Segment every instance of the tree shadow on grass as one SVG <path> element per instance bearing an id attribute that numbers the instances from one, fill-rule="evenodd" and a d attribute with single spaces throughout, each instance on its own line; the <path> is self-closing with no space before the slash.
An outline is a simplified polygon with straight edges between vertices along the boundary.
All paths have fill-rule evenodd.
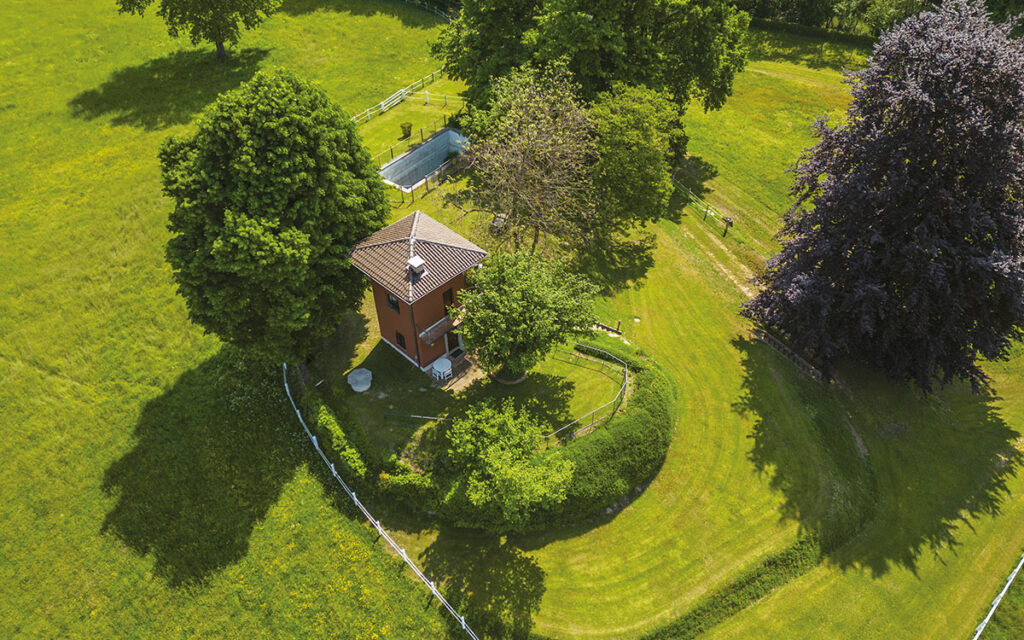
<path id="1" fill-rule="evenodd" d="M 706 184 L 719 175 L 717 168 L 711 163 L 696 155 L 689 154 L 681 161 L 674 174 L 676 179 L 699 196 L 704 196 L 712 190 Z"/>
<path id="2" fill-rule="evenodd" d="M 425 9 L 400 0 L 284 0 L 278 12 L 293 16 L 298 16 L 322 10 L 348 13 L 359 16 L 389 15 L 399 19 L 407 27 L 428 29 L 436 27 L 443 19 L 439 16 Z"/>
<path id="3" fill-rule="evenodd" d="M 825 68 L 840 71 L 862 67 L 871 47 L 831 42 L 823 38 L 778 32 L 769 30 L 751 29 L 746 37 L 749 48 L 748 61 L 761 61 L 786 62 L 816 69 Z"/>
<path id="4" fill-rule="evenodd" d="M 299 465 L 307 459 L 294 418 L 280 389 L 279 371 L 273 366 L 243 365 L 234 349 L 227 347 L 198 367 L 182 374 L 169 390 L 145 405 L 135 429 L 137 445 L 107 469 L 101 487 L 118 501 L 103 522 L 102 531 L 113 535 L 137 553 L 154 555 L 154 573 L 175 586 L 201 585 L 212 573 L 245 557 L 253 527 L 264 518 Z"/>
<path id="5" fill-rule="evenodd" d="M 497 639 L 511 639 L 528 638 L 545 589 L 545 572 L 534 559 L 526 555 L 510 541 L 493 536 L 453 530 L 442 530 L 435 541 L 419 556 L 424 573 L 443 587 L 444 595 L 466 619 L 470 627 L 481 637 Z M 453 637 L 460 637 L 462 633 L 460 625 L 448 616 Z"/>
<path id="6" fill-rule="evenodd" d="M 920 558 L 927 551 L 940 558 L 943 552 L 955 553 L 959 538 L 982 517 L 998 515 L 1009 492 L 1008 485 L 1024 461 L 1015 443 L 1021 436 L 1000 417 L 995 395 L 974 395 L 963 385 L 946 389 L 940 396 L 923 398 L 908 386 L 883 380 L 874 372 L 848 368 L 843 388 L 821 386 L 803 375 L 787 360 L 762 343 L 736 339 L 735 346 L 743 354 L 745 373 L 743 392 L 733 410 L 755 419 L 749 458 L 756 469 L 769 477 L 770 486 L 783 495 L 782 519 L 796 521 L 804 531 L 819 536 L 827 560 L 840 568 L 865 569 L 878 578 L 897 566 L 915 571 Z"/>
<path id="7" fill-rule="evenodd" d="M 151 131 L 189 122 L 202 108 L 214 101 L 219 94 L 235 88 L 253 76 L 269 51 L 265 49 L 248 48 L 232 52 L 227 60 L 219 60 L 210 51 L 184 50 L 135 66 L 117 70 L 100 87 L 80 93 L 68 103 L 74 117 L 90 120 L 105 116 L 112 116 L 111 124 L 136 126 Z"/>
<path id="8" fill-rule="evenodd" d="M 640 233 L 631 238 L 612 236 L 579 248 L 575 256 L 575 269 L 586 276 L 599 287 L 602 295 L 610 295 L 631 287 L 639 287 L 643 284 L 648 272 L 654 265 L 654 250 L 656 246 L 656 237 L 649 233 Z"/>

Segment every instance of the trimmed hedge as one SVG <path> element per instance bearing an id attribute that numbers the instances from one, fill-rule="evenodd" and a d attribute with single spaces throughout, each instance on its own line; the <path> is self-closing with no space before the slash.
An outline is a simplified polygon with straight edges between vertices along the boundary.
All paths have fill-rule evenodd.
<path id="1" fill-rule="evenodd" d="M 654 476 L 663 462 L 670 443 L 674 423 L 672 410 L 674 403 L 673 388 L 665 376 L 655 368 L 640 369 L 635 359 L 631 366 L 634 389 L 625 409 L 604 426 L 558 450 L 553 449 L 540 454 L 542 461 L 557 454 L 573 462 L 575 469 L 567 491 L 566 499 L 553 508 L 536 514 L 531 524 L 568 524 L 598 515 L 605 509 Z"/>
<path id="2" fill-rule="evenodd" d="M 675 400 L 673 388 L 664 374 L 638 351 L 631 350 L 620 342 L 608 339 L 590 345 L 610 352 L 627 363 L 630 370 L 632 393 L 625 407 L 605 425 L 591 433 L 565 445 L 536 454 L 531 460 L 538 465 L 552 464 L 559 458 L 573 461 L 574 469 L 563 501 L 552 507 L 534 512 L 519 531 L 570 524 L 596 516 L 653 477 L 663 463 L 672 436 Z M 314 389 L 302 398 L 304 417 L 344 480 L 358 490 L 382 498 L 388 506 L 423 514 L 438 511 L 443 519 L 447 511 L 444 502 L 451 488 L 451 478 L 417 471 L 393 455 L 385 461 L 371 446 L 365 431 L 342 407 L 335 413 Z M 474 520 L 473 514 L 465 513 L 466 505 L 458 504 L 459 521 Z M 580 351 L 589 355 L 602 357 L 587 350 Z M 483 513 L 475 520 L 484 522 Z"/>
<path id="3" fill-rule="evenodd" d="M 347 431 L 354 431 L 349 424 L 349 430 L 344 429 L 333 410 L 324 403 L 317 392 L 308 392 L 302 399 L 304 414 L 307 424 L 320 441 L 321 447 L 334 463 L 339 474 L 351 485 L 363 490 L 370 486 L 369 479 L 370 475 L 366 462 L 361 454 L 351 442 Z"/>
<path id="4" fill-rule="evenodd" d="M 740 575 L 735 581 L 701 599 L 696 606 L 681 617 L 644 636 L 641 640 L 680 640 L 694 638 L 761 599 L 777 588 L 806 573 L 819 564 L 822 551 L 814 538 L 804 538 L 783 550 L 770 556 L 756 566 Z"/>

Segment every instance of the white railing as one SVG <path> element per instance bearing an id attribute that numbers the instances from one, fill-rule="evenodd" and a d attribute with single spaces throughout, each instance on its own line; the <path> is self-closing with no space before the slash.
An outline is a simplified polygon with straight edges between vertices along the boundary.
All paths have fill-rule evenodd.
<path id="1" fill-rule="evenodd" d="M 289 400 L 302 426 L 317 452 L 336 480 L 355 505 L 376 529 L 379 536 L 385 540 L 402 559 L 405 563 L 430 590 L 432 594 L 453 617 L 472 640 L 480 640 L 468 625 L 465 618 L 444 598 L 433 581 L 429 580 L 410 558 L 404 548 L 394 541 L 382 526 L 379 520 L 375 519 L 340 476 L 321 448 L 317 438 L 311 431 L 305 422 L 302 415 L 291 394 L 287 376 L 287 364 L 282 364 L 284 389 Z"/>
<path id="2" fill-rule="evenodd" d="M 575 425 L 579 425 L 585 419 L 592 418 L 590 422 L 577 427 L 571 434 L 573 438 L 583 434 L 587 429 L 592 427 L 601 420 L 612 416 L 617 408 L 619 401 L 623 398 L 628 385 L 628 364 L 623 360 L 604 350 L 575 342 L 574 348 L 585 349 L 601 353 L 619 363 L 622 367 L 622 382 L 616 395 L 612 400 L 566 424 L 549 434 L 542 436 L 546 440 L 550 440 L 566 429 Z M 608 416 L 602 415 L 594 418 L 595 414 L 615 404 Z M 603 364 L 609 364 L 605 359 L 593 358 Z"/>
<path id="3" fill-rule="evenodd" d="M 409 96 L 414 94 L 419 90 L 430 84 L 443 75 L 443 71 L 439 69 L 403 88 L 397 91 L 378 103 L 353 116 L 351 120 L 357 124 L 365 123 L 374 117 L 382 114 L 400 104 Z"/>
<path id="4" fill-rule="evenodd" d="M 973 636 L 973 640 L 979 640 L 979 639 L 990 621 L 999 605 L 1013 583 L 1018 574 L 1024 566 L 1024 555 L 1023 553 L 1019 562 L 1008 578 L 1002 590 L 993 601 L 989 610 L 986 616 L 976 629 L 975 635 Z"/>
<path id="5" fill-rule="evenodd" d="M 726 215 L 702 198 L 687 186 L 672 176 L 672 180 L 675 185 L 686 193 L 691 203 L 695 204 L 697 208 L 703 211 L 705 221 L 709 217 L 722 223 L 725 233 L 733 226 L 734 222 L 732 218 Z"/>

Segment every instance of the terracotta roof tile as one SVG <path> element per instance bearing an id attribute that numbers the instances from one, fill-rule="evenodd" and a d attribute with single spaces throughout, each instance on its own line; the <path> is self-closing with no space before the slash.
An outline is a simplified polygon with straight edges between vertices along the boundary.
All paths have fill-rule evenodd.
<path id="1" fill-rule="evenodd" d="M 350 257 L 356 268 L 406 302 L 411 304 L 482 261 L 487 255 L 485 250 L 418 210 L 357 243 L 350 252 Z M 424 260 L 426 269 L 420 277 L 410 273 L 407 260 L 417 255 Z"/>

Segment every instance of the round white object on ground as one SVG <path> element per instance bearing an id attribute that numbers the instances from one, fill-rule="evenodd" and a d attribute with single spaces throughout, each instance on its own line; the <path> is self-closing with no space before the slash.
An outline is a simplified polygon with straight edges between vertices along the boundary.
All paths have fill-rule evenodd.
<path id="1" fill-rule="evenodd" d="M 372 380 L 372 375 L 371 371 L 365 368 L 358 368 L 351 371 L 347 376 L 347 382 L 354 391 L 359 392 L 364 392 L 370 388 Z"/>

